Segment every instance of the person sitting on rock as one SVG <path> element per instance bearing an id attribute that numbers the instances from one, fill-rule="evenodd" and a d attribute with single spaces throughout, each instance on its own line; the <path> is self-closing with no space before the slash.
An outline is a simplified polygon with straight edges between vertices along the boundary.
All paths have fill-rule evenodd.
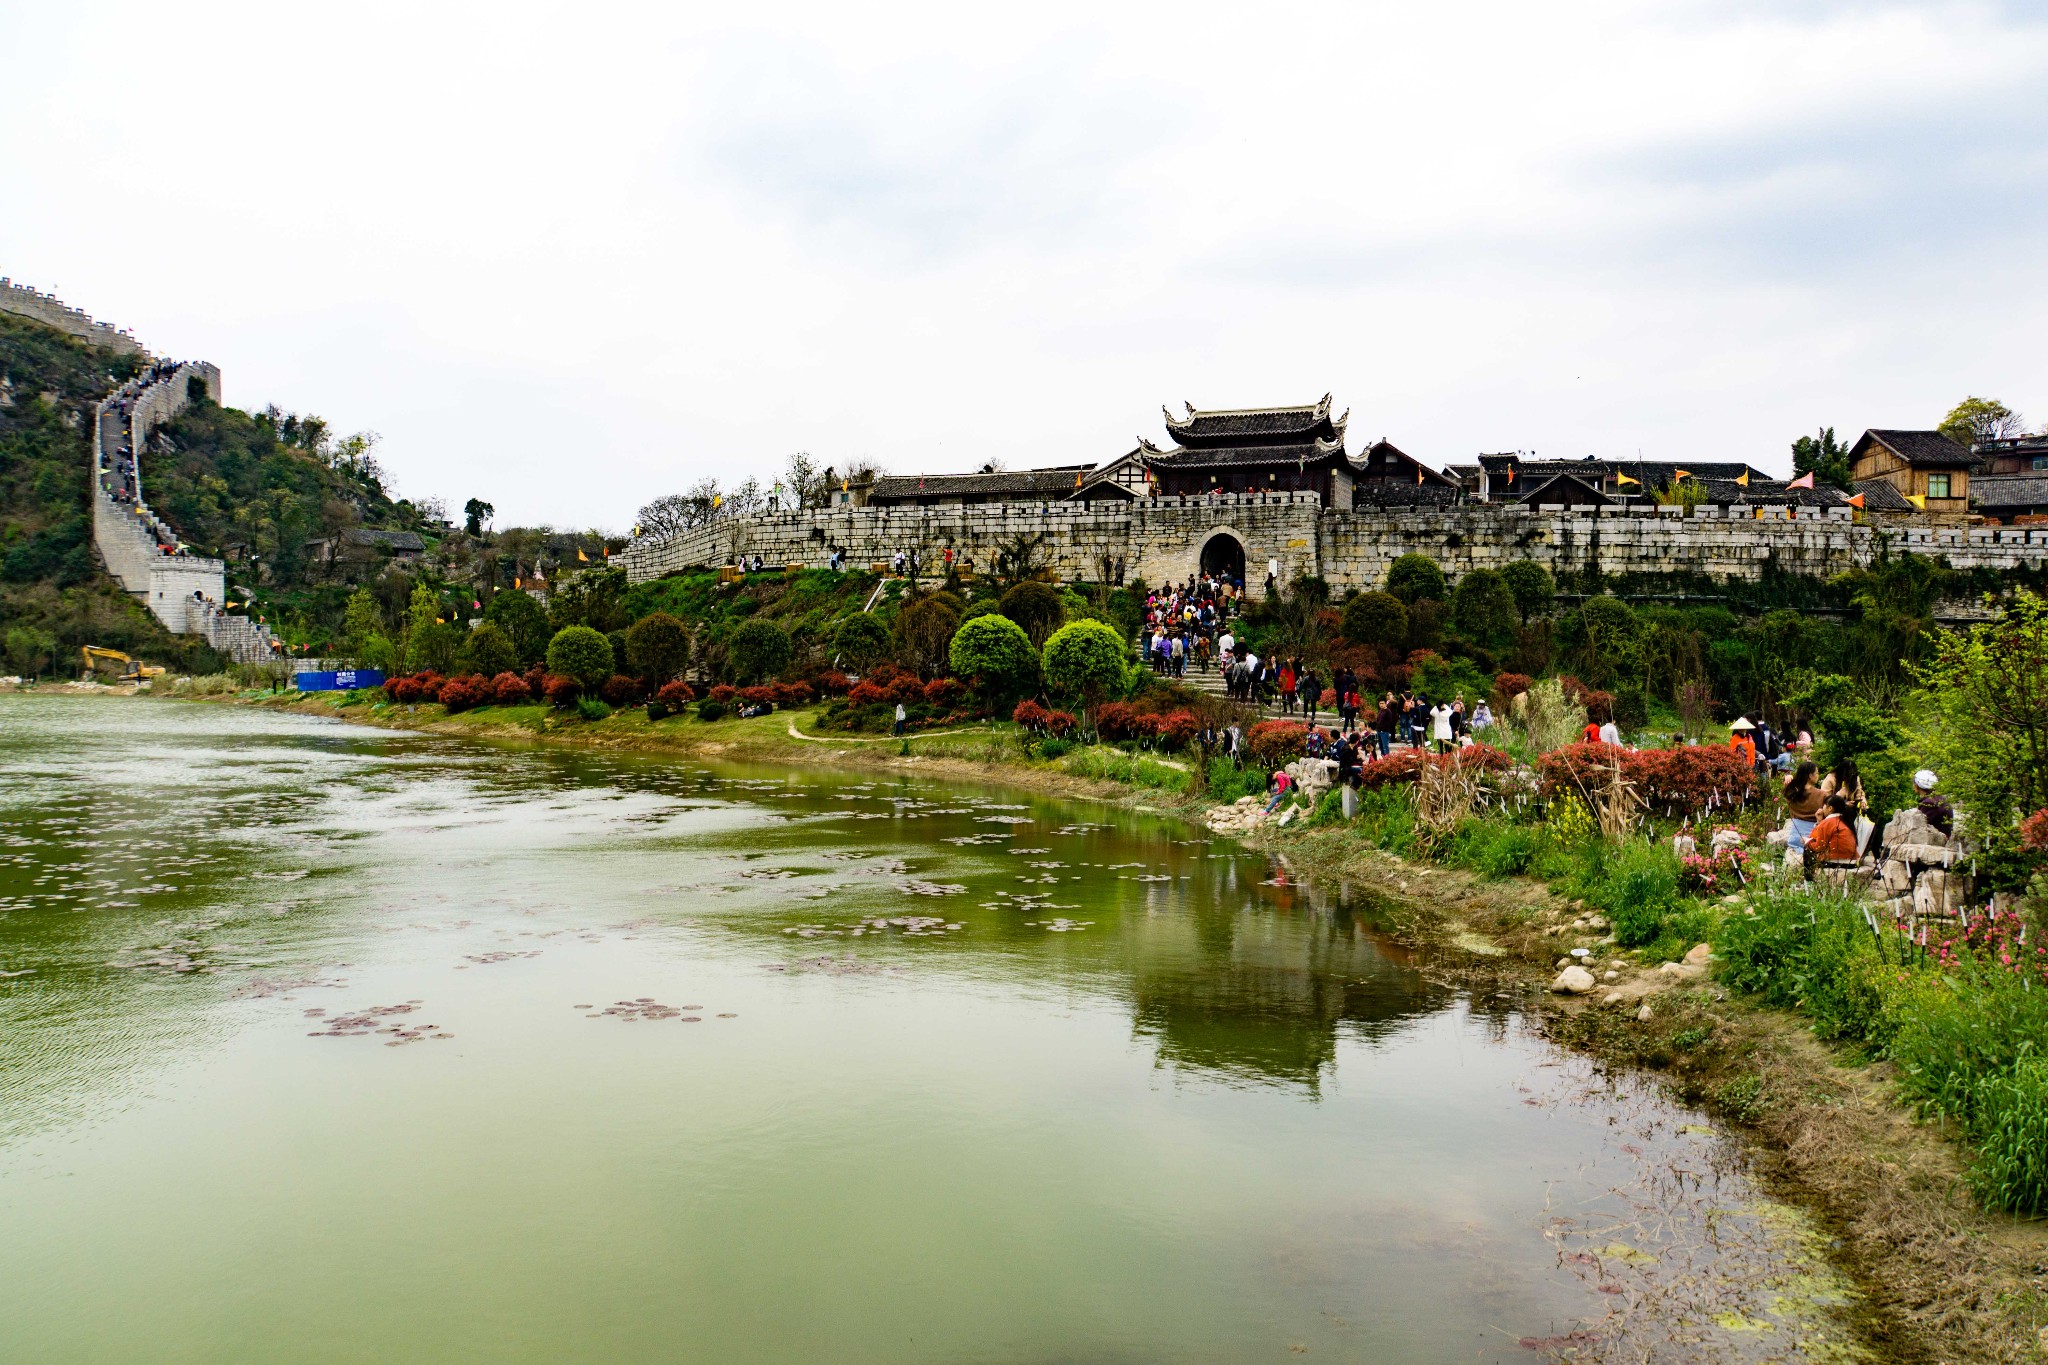
<path id="1" fill-rule="evenodd" d="M 1854 863 L 1858 857 L 1857 837 L 1854 825 L 1854 808 L 1847 799 L 1838 794 L 1827 798 L 1823 815 L 1806 839 L 1806 850 L 1817 863 L 1841 862 Z"/>
<path id="2" fill-rule="evenodd" d="M 1929 825 L 1946 837 L 1953 835 L 1953 808 L 1946 799 L 1933 794 L 1937 779 L 1933 770 L 1921 769 L 1914 774 L 1914 787 L 1921 795 L 1916 807 L 1926 818 Z"/>
<path id="3" fill-rule="evenodd" d="M 1283 769 L 1275 771 L 1271 779 L 1273 794 L 1265 809 L 1266 813 L 1271 814 L 1287 801 L 1291 793 L 1294 783 L 1293 777 Z"/>

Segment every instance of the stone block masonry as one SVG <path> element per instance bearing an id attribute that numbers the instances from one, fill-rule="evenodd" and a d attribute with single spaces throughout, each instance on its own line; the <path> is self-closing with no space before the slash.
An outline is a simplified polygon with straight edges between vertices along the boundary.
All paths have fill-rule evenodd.
<path id="1" fill-rule="evenodd" d="M 93 319 L 85 313 L 31 287 L 17 284 L 7 277 L 0 277 L 0 311 L 28 318 L 72 336 L 123 354 L 148 355 L 147 350 L 128 333 Z"/>
<path id="2" fill-rule="evenodd" d="M 1719 579 L 1758 580 L 1768 571 L 1822 578 L 1872 562 L 1884 536 L 1893 549 L 1945 557 L 1957 568 L 2038 568 L 2048 561 L 2048 529 L 1939 530 L 1858 522 L 1844 509 L 1795 519 L 1673 515 L 1668 508 L 1620 513 L 1483 504 L 1431 511 L 1325 511 L 1314 494 L 1287 493 L 1206 498 L 1150 498 L 1127 504 L 1004 504 L 942 508 L 839 508 L 728 518 L 662 542 L 637 541 L 618 558 L 634 582 L 759 554 L 767 563 L 821 566 L 836 547 L 853 567 L 886 562 L 895 552 L 916 549 L 928 567 L 948 548 L 984 569 L 1019 536 L 1041 535 L 1049 562 L 1063 578 L 1099 581 L 1104 558 L 1123 561 L 1127 578 L 1154 583 L 1184 579 L 1199 567 L 1203 545 L 1214 536 L 1230 536 L 1242 546 L 1249 579 L 1262 580 L 1268 560 L 1278 560 L 1284 578 L 1303 572 L 1323 576 L 1337 591 L 1378 587 L 1395 558 L 1408 552 L 1426 554 L 1453 576 L 1528 559 L 1557 572 L 1597 569 L 1606 574 L 1700 573 Z"/>

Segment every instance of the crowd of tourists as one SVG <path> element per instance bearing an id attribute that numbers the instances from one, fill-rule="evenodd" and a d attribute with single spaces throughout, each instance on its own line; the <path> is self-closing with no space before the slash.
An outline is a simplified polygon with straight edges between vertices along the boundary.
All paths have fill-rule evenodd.
<path id="1" fill-rule="evenodd" d="M 144 393 L 152 386 L 173 376 L 182 363 L 169 359 L 152 360 L 142 372 L 122 385 L 108 400 L 112 415 L 118 418 L 118 436 L 110 449 L 102 447 L 100 473 L 101 489 L 116 503 L 131 506 L 141 506 L 138 478 L 137 455 L 132 443 L 134 407 Z M 175 536 L 152 516 L 147 519 L 143 528 L 158 544 L 159 550 L 168 554 L 181 552 Z"/>

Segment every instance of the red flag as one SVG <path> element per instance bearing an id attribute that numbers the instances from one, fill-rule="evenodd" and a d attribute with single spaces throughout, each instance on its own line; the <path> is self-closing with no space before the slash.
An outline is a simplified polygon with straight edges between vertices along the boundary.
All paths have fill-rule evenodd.
<path id="1" fill-rule="evenodd" d="M 1786 484 L 1787 489 L 1814 489 L 1814 473 L 1810 471 L 1798 479 Z"/>

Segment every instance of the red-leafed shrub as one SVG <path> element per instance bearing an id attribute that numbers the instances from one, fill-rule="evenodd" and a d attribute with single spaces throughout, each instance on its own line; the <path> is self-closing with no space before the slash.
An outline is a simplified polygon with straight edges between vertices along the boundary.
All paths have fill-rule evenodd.
<path id="1" fill-rule="evenodd" d="M 1485 744 L 1475 743 L 1454 749 L 1445 755 L 1438 756 L 1436 760 L 1440 765 L 1467 771 L 1482 771 L 1490 773 L 1506 772 L 1513 767 L 1513 760 L 1506 753 Z"/>
<path id="2" fill-rule="evenodd" d="M 886 684 L 885 691 L 888 700 L 906 705 L 922 702 L 924 698 L 924 681 L 915 674 L 905 671 Z"/>
<path id="3" fill-rule="evenodd" d="M 645 695 L 645 686 L 641 680 L 622 674 L 614 674 L 601 686 L 600 693 L 604 701 L 615 707 L 624 707 L 638 704 Z"/>
<path id="4" fill-rule="evenodd" d="M 951 709 L 966 695 L 966 688 L 957 680 L 950 678 L 939 678 L 927 683 L 921 690 L 922 699 L 930 705 Z"/>
<path id="5" fill-rule="evenodd" d="M 451 712 L 457 712 L 488 703 L 491 698 L 489 682 L 478 675 L 456 677 L 444 680 L 439 690 L 440 703 Z"/>
<path id="6" fill-rule="evenodd" d="M 1162 748 L 1173 750 L 1183 749 L 1193 742 L 1201 727 L 1200 719 L 1192 712 L 1187 710 L 1179 710 L 1157 719 L 1157 737 Z"/>
<path id="7" fill-rule="evenodd" d="M 1341 703 L 1336 689 L 1327 687 L 1321 690 L 1319 701 L 1319 708 L 1335 710 Z"/>
<path id="8" fill-rule="evenodd" d="M 1579 791 L 1593 792 L 1606 782 L 1614 762 L 1619 761 L 1622 776 L 1653 809 L 1665 815 L 1697 815 L 1705 811 L 1745 803 L 1756 794 L 1756 779 L 1752 769 L 1739 752 L 1720 746 L 1694 746 L 1672 749 L 1631 750 L 1596 742 L 1568 745 L 1538 759 L 1542 793 L 1547 796 Z"/>
<path id="9" fill-rule="evenodd" d="M 1634 781 L 1652 807 L 1668 815 L 1697 815 L 1705 811 L 1745 803 L 1758 793 L 1754 770 L 1740 753 L 1722 746 L 1690 746 L 1681 748 L 1631 751 L 1624 763 L 1624 774 Z"/>
<path id="10" fill-rule="evenodd" d="M 1421 750 L 1403 749 L 1365 764 L 1360 777 L 1361 789 L 1372 789 L 1416 781 L 1420 768 L 1429 759 Z"/>
<path id="11" fill-rule="evenodd" d="M 2048 807 L 2025 818 L 2021 825 L 2021 837 L 2023 846 L 2030 850 L 2039 851 L 2048 850 Z"/>
<path id="12" fill-rule="evenodd" d="M 555 708 L 566 709 L 573 706 L 582 694 L 582 686 L 578 681 L 565 675 L 549 674 L 544 679 L 542 693 L 546 701 Z"/>
<path id="13" fill-rule="evenodd" d="M 416 675 L 420 690 L 420 700 L 431 703 L 438 702 L 441 689 L 446 680 L 444 676 L 432 671 Z"/>
<path id="14" fill-rule="evenodd" d="M 1575 675 L 1563 674 L 1558 677 L 1559 686 L 1567 699 L 1573 703 L 1583 705 L 1585 697 L 1589 689 Z"/>
<path id="15" fill-rule="evenodd" d="M 417 704 L 422 698 L 422 688 L 418 678 L 411 676 L 402 676 L 388 681 L 384 689 L 392 702 L 402 704 Z"/>
<path id="16" fill-rule="evenodd" d="M 835 670 L 829 670 L 819 675 L 816 681 L 816 687 L 820 695 L 846 695 L 853 685 L 851 681 L 845 674 Z"/>
<path id="17" fill-rule="evenodd" d="M 491 681 L 492 699 L 495 704 L 503 706 L 522 705 L 531 701 L 533 694 L 526 680 L 519 675 L 508 671 L 499 674 Z"/>
<path id="18" fill-rule="evenodd" d="M 1614 693 L 1600 690 L 1587 690 L 1582 693 L 1581 700 L 1587 711 L 1590 721 L 1597 723 L 1604 723 L 1614 718 Z"/>
<path id="19" fill-rule="evenodd" d="M 693 688 L 685 681 L 679 679 L 664 684 L 656 694 L 658 700 L 673 711 L 680 711 L 685 705 L 697 699 Z"/>
<path id="20" fill-rule="evenodd" d="M 813 689 L 809 684 L 801 682 L 779 682 L 770 685 L 773 700 L 776 705 L 784 707 L 801 705 L 809 703 L 815 695 Z"/>
<path id="21" fill-rule="evenodd" d="M 884 703 L 889 699 L 889 693 L 886 688 L 871 681 L 864 680 L 853 686 L 847 696 L 848 703 L 855 707 L 859 707 Z"/>
<path id="22" fill-rule="evenodd" d="M 1540 792 L 1547 797 L 1573 792 L 1590 791 L 1607 780 L 1607 773 L 1617 761 L 1622 761 L 1627 751 L 1619 747 L 1599 742 L 1582 742 L 1565 746 L 1539 757 L 1536 764 L 1540 779 Z M 1627 777 L 1627 768 L 1624 763 L 1623 775 Z"/>
<path id="23" fill-rule="evenodd" d="M 1029 732 L 1041 734 L 1046 733 L 1046 721 L 1050 713 L 1044 706 L 1033 700 L 1027 699 L 1019 702 L 1012 712 L 1011 721 Z"/>
<path id="24" fill-rule="evenodd" d="M 1407 691 L 1412 680 L 1413 668 L 1406 664 L 1393 664 L 1382 670 L 1381 677 L 1384 688 L 1398 694 Z"/>
<path id="25" fill-rule="evenodd" d="M 907 671 L 893 662 L 884 661 L 871 668 L 865 676 L 865 680 L 885 689 L 895 681 L 906 675 Z"/>
<path id="26" fill-rule="evenodd" d="M 724 706 L 730 706 L 737 690 L 730 684 L 717 684 L 710 688 L 706 695 L 706 699 Z"/>
<path id="27" fill-rule="evenodd" d="M 1097 706 L 1094 717 L 1097 731 L 1102 738 L 1114 741 L 1125 741 L 1140 738 L 1139 714 L 1132 704 L 1125 702 L 1110 702 Z"/>
<path id="28" fill-rule="evenodd" d="M 1073 714 L 1060 710 L 1050 710 L 1045 713 L 1045 732 L 1055 738 L 1065 738 L 1073 734 L 1079 725 L 1077 719 Z"/>
<path id="29" fill-rule="evenodd" d="M 532 697 L 539 697 L 543 695 L 547 673 L 545 665 L 537 663 L 528 668 L 522 675 Z"/>
<path id="30" fill-rule="evenodd" d="M 1269 720 L 1254 725 L 1245 737 L 1252 756 L 1269 767 L 1280 767 L 1300 757 L 1305 748 L 1307 729 L 1301 723 L 1285 720 Z"/>
<path id="31" fill-rule="evenodd" d="M 1515 696 L 1527 692 L 1534 683 L 1528 675 L 1506 671 L 1496 674 L 1493 682 L 1491 698 L 1495 709 L 1503 712 L 1508 710 Z"/>
<path id="32" fill-rule="evenodd" d="M 772 708 L 776 701 L 775 687 L 772 683 L 739 688 L 735 696 L 742 702 L 751 706 L 767 706 Z"/>

